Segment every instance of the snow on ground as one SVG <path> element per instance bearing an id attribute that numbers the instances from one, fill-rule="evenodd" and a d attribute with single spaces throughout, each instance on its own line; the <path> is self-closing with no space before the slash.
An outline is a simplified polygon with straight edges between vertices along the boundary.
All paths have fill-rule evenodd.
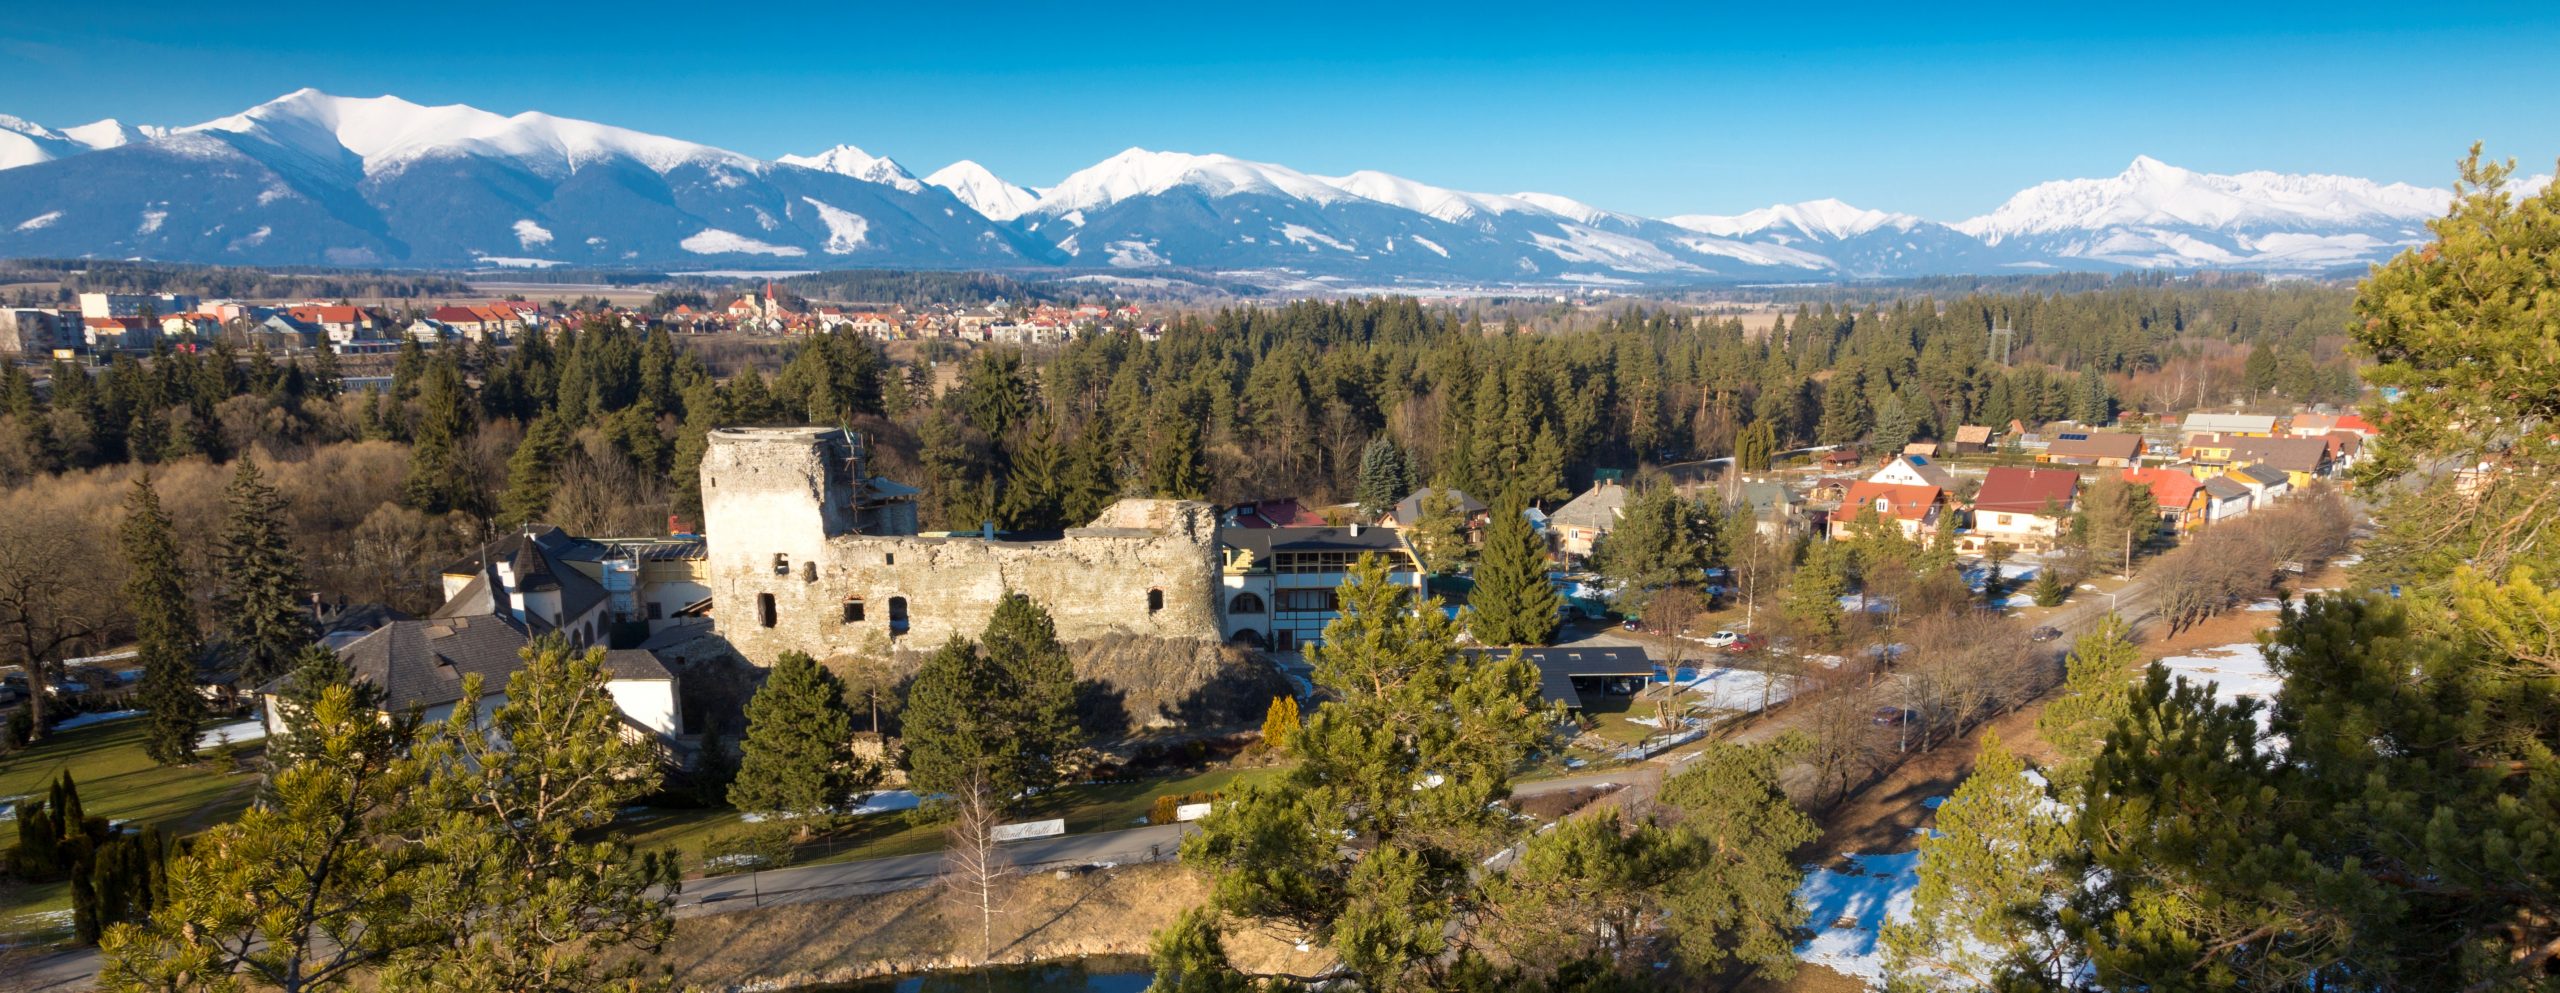
<path id="1" fill-rule="evenodd" d="M 848 254 L 863 246 L 867 236 L 868 222 L 864 217 L 804 195 L 803 200 L 817 210 L 830 235 L 823 249 L 829 254 Z"/>
<path id="2" fill-rule="evenodd" d="M 528 218 L 515 221 L 512 228 L 522 248 L 531 249 L 550 244 L 553 240 L 553 233 L 533 219 Z"/>
<path id="3" fill-rule="evenodd" d="M 1863 610 L 1869 613 L 1889 613 L 1894 607 L 1889 597 L 1853 593 L 1840 596 L 1840 605 L 1842 612 L 1855 613 Z"/>
<path id="4" fill-rule="evenodd" d="M 753 254 L 792 257 L 805 255 L 805 250 L 795 246 L 773 245 L 718 228 L 708 228 L 679 241 L 680 247 L 689 252 L 708 255 L 737 254 Z"/>
<path id="5" fill-rule="evenodd" d="M 263 739 L 267 734 L 266 724 L 260 720 L 252 719 L 207 729 L 199 734 L 197 749 L 213 749 L 227 742 L 243 742 Z"/>
<path id="6" fill-rule="evenodd" d="M 2271 706 L 2281 685 L 2281 678 L 2273 673 L 2260 645 L 2253 642 L 2235 644 L 2200 650 L 2197 654 L 2169 657 L 2158 660 L 2173 674 L 2198 685 L 2216 683 L 2216 699 L 2230 703 L 2245 697 Z M 2270 714 L 2261 708 L 2258 719 L 2262 731 L 2268 726 Z"/>
<path id="7" fill-rule="evenodd" d="M 65 731 L 107 722 L 140 716 L 145 712 L 137 709 L 127 709 L 115 711 L 81 714 L 62 720 L 54 725 L 55 731 Z"/>
<path id="8" fill-rule="evenodd" d="M 16 231 L 33 231 L 42 229 L 52 224 L 64 216 L 64 212 L 60 210 L 52 210 L 29 218 L 16 225 Z"/>
<path id="9" fill-rule="evenodd" d="M 1762 671 L 1719 667 L 1696 671 L 1681 669 L 1675 685 L 1678 690 L 1698 697 L 1689 704 L 1693 709 L 1750 714 L 1761 709 L 1764 698 L 1772 705 L 1784 702 L 1792 695 L 1796 681 L 1793 677 L 1777 676 Z"/>
<path id="10" fill-rule="evenodd" d="M 1909 920 L 1917 877 L 1917 851 L 1891 854 L 1854 854 L 1847 857 L 1854 867 L 1847 871 L 1809 867 L 1796 895 L 1809 912 L 1807 925 L 1816 934 L 1796 947 L 1798 959 L 1881 985 L 1884 958 L 1879 935 L 1886 920 Z M 1850 926 L 1834 927 L 1846 919 Z"/>

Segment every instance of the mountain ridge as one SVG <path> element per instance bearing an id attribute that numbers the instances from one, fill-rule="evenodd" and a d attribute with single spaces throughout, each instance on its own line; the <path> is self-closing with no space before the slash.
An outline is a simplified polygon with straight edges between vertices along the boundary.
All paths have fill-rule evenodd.
<path id="1" fill-rule="evenodd" d="M 2449 191 L 2333 175 L 2194 172 L 2141 155 L 2116 176 L 2040 182 L 1979 216 L 1946 222 L 1819 198 L 1728 215 L 1641 217 L 1549 193 L 1476 194 L 1369 169 L 1331 177 L 1220 154 L 1128 148 L 1036 191 L 964 159 L 922 178 L 853 144 L 767 160 L 691 141 L 531 111 L 508 116 L 464 105 L 425 106 L 393 96 L 343 97 L 305 88 L 228 116 L 181 128 L 134 127 L 111 119 L 61 130 L 0 116 L 0 255 L 126 256 L 262 264 L 678 266 L 693 263 L 1184 268 L 1385 286 L 1513 283 L 1602 285 L 2171 267 L 2311 272 L 2377 260 L 2424 240 Z"/>

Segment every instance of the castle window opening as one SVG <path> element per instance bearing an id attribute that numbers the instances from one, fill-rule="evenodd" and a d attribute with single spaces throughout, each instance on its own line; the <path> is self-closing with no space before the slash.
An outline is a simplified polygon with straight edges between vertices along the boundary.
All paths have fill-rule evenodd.
<path id="1" fill-rule="evenodd" d="M 805 582 L 815 582 L 818 578 L 817 564 L 813 561 L 803 563 L 803 578 Z"/>
<path id="2" fill-rule="evenodd" d="M 787 576 L 791 573 L 788 553 L 776 553 L 773 560 L 774 564 L 774 575 Z"/>
<path id="3" fill-rule="evenodd" d="M 777 615 L 775 596 L 770 593 L 759 593 L 757 597 L 757 606 L 759 625 L 766 628 L 776 627 Z"/>
<path id="4" fill-rule="evenodd" d="M 1262 614 L 1266 609 L 1263 600 L 1257 595 L 1251 592 L 1243 592 L 1236 595 L 1231 601 L 1229 610 L 1230 614 Z"/>
<path id="5" fill-rule="evenodd" d="M 907 599 L 901 596 L 889 598 L 889 624 L 892 635 L 901 635 L 907 632 L 909 625 Z"/>
<path id="6" fill-rule="evenodd" d="M 884 565 L 895 566 L 895 556 L 894 552 L 884 553 Z"/>
<path id="7" fill-rule="evenodd" d="M 858 597 L 844 599 L 842 606 L 842 622 L 848 624 L 863 622 L 865 618 L 865 610 L 864 601 Z"/>
<path id="8" fill-rule="evenodd" d="M 1147 594 L 1147 608 L 1150 613 L 1157 612 L 1163 609 L 1164 603 L 1164 595 L 1162 589 L 1150 589 Z"/>

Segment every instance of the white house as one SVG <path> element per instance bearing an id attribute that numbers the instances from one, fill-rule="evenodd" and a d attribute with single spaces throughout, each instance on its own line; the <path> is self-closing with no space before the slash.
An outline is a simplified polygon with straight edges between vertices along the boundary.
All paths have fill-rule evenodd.
<path id="1" fill-rule="evenodd" d="M 1243 640 L 1290 652 L 1322 641 L 1322 629 L 1339 615 L 1336 593 L 1353 563 L 1366 553 L 1386 558 L 1393 583 L 1410 588 L 1418 602 L 1425 590 L 1423 574 L 1399 530 L 1355 525 L 1348 527 L 1219 528 L 1219 545 L 1223 558 L 1219 610 L 1222 636 L 1231 641 Z"/>
<path id="2" fill-rule="evenodd" d="M 2245 516 L 2251 509 L 2252 495 L 2249 489 L 2233 479 L 2216 475 L 2201 482 L 2206 498 L 2204 521 L 2209 523 Z"/>
<path id="3" fill-rule="evenodd" d="M 1952 474 L 1935 464 L 1928 456 L 1905 454 L 1890 460 L 1869 477 L 1867 481 L 1888 485 L 1933 487 L 1943 491 L 1954 491 L 1956 482 Z"/>

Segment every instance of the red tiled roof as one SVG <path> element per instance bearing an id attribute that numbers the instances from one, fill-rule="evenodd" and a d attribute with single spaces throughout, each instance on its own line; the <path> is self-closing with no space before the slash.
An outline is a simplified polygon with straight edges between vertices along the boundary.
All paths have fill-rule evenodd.
<path id="1" fill-rule="evenodd" d="M 1931 507 L 1939 501 L 1943 492 L 1938 487 L 1861 481 L 1849 487 L 1839 510 L 1844 519 L 1852 519 L 1865 512 L 1882 509 L 1889 515 L 1898 519 L 1916 521 L 1925 519 Z M 1887 501 L 1880 509 L 1878 500 Z"/>
<path id="2" fill-rule="evenodd" d="M 2190 473 L 2170 468 L 2123 469 L 2122 478 L 2149 487 L 2158 506 L 2164 509 L 2188 507 L 2203 484 Z"/>
<path id="3" fill-rule="evenodd" d="M 2031 469 L 2016 467 L 1995 467 L 1987 470 L 1984 482 L 1974 501 L 1975 509 L 2011 513 L 2040 514 L 2050 502 L 2066 510 L 2071 507 L 2079 476 L 2073 471 L 2057 469 Z"/>

